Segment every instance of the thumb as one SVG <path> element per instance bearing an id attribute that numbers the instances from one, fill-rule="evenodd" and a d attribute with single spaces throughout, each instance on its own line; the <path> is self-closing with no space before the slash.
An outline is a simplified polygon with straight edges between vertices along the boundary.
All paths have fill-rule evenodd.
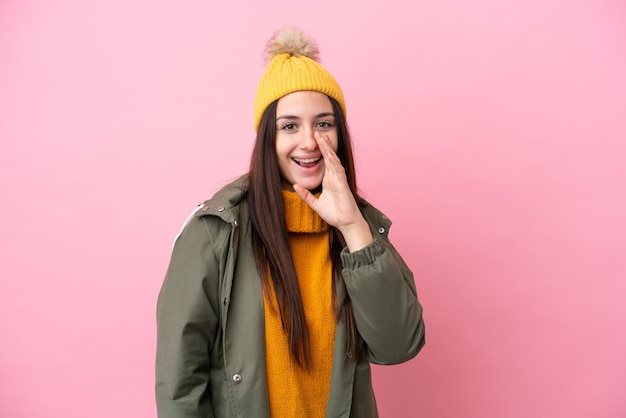
<path id="1" fill-rule="evenodd" d="M 294 190 L 303 201 L 308 204 L 311 208 L 315 209 L 315 206 L 317 202 L 317 199 L 309 190 L 302 186 L 298 184 L 295 184 L 292 186 Z"/>

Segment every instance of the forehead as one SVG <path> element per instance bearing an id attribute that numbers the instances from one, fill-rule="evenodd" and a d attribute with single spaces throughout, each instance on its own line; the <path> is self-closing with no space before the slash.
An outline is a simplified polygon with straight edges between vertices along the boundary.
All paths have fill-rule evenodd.
<path id="1" fill-rule="evenodd" d="M 325 94 L 315 91 L 297 91 L 284 96 L 277 101 L 277 117 L 286 114 L 303 117 L 309 115 L 316 115 L 322 113 L 332 112 L 333 110 L 330 100 Z"/>

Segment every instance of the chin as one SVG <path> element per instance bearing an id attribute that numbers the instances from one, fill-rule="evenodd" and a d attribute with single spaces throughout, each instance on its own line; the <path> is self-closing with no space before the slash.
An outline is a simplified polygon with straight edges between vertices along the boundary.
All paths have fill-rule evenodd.
<path id="1" fill-rule="evenodd" d="M 307 189 L 313 193 L 314 193 L 321 190 L 321 182 L 301 182 L 303 183 L 298 183 L 300 184 Z"/>

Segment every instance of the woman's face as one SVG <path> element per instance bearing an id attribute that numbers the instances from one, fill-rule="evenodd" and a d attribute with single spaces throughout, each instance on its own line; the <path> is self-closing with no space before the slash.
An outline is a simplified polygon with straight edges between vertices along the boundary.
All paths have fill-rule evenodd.
<path id="1" fill-rule="evenodd" d="M 327 136 L 336 153 L 338 145 L 338 137 L 333 108 L 328 97 L 322 93 L 313 91 L 298 91 L 287 95 L 278 100 L 276 112 L 276 153 L 284 187 L 290 189 L 296 183 L 310 190 L 318 188 L 321 184 L 325 171 L 324 161 L 316 140 L 315 135 Z"/>

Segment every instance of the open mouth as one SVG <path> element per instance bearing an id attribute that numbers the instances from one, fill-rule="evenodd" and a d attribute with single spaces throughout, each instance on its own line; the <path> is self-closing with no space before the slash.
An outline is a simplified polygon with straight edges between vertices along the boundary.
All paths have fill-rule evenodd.
<path id="1" fill-rule="evenodd" d="M 311 158 L 292 158 L 293 161 L 300 166 L 306 168 L 314 167 L 316 165 L 320 162 L 322 158 L 321 157 Z"/>

